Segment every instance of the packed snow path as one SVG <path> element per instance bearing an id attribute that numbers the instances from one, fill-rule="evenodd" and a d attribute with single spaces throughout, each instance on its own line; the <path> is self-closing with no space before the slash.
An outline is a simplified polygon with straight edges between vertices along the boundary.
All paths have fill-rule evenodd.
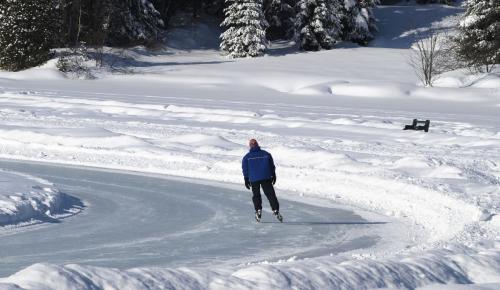
<path id="1" fill-rule="evenodd" d="M 242 264 L 267 260 L 275 261 L 281 259 L 312 257 L 371 247 L 380 239 L 375 233 L 382 228 L 392 227 L 391 223 L 365 220 L 353 212 L 333 207 L 328 202 L 322 207 L 282 199 L 282 211 L 286 219 L 284 224 L 278 224 L 269 211 L 265 211 L 261 225 L 254 222 L 250 193 L 200 184 L 190 184 L 180 181 L 121 173 L 45 165 L 1 161 L 1 167 L 32 174 L 51 180 L 64 192 L 80 198 L 88 206 L 81 215 L 56 223 L 0 232 L 0 276 L 7 276 L 35 263 L 46 262 L 59 264 L 74 263 L 115 267 L 123 269 L 144 266 L 161 266 L 174 267 L 229 263 Z"/>

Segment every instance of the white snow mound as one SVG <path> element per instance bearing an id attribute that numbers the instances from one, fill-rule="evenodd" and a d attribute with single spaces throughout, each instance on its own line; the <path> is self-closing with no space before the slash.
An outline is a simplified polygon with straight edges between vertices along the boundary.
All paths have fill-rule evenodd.
<path id="1" fill-rule="evenodd" d="M 69 197 L 62 193 L 49 182 L 42 179 L 15 172 L 0 170 L 0 226 L 7 226 L 22 223 L 31 223 L 48 219 L 52 219 L 62 213 L 63 210 L 66 205 L 65 199 Z"/>

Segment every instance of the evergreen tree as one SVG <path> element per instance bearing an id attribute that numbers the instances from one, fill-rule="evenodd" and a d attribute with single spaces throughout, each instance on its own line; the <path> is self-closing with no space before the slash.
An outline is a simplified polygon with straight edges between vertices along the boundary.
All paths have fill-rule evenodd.
<path id="1" fill-rule="evenodd" d="M 378 0 L 343 0 L 342 15 L 342 23 L 343 27 L 342 32 L 342 39 L 345 40 L 354 42 L 362 45 L 366 45 L 374 38 L 374 34 L 377 30 L 375 18 L 373 14 L 373 8 L 378 4 Z"/>
<path id="2" fill-rule="evenodd" d="M 263 55 L 266 48 L 267 41 L 265 31 L 267 27 L 267 23 L 264 17 L 262 7 L 262 0 L 226 0 L 229 5 L 224 11 L 226 16 L 221 25 L 227 29 L 221 36 L 222 42 L 220 46 L 222 50 L 227 51 L 231 57 L 253 57 Z"/>
<path id="3" fill-rule="evenodd" d="M 296 36 L 299 43 L 300 48 L 304 50 L 310 50 L 314 51 L 322 49 L 331 49 L 339 37 L 341 30 L 341 25 L 339 17 L 340 6 L 338 0 L 300 0 L 297 6 L 296 30 L 298 35 Z"/>
<path id="4" fill-rule="evenodd" d="M 58 11 L 61 17 L 59 38 L 62 46 L 67 46 L 74 47 L 83 42 L 91 46 L 103 44 L 109 31 L 109 23 L 111 14 L 113 10 L 113 0 L 55 0 L 60 2 Z"/>
<path id="5" fill-rule="evenodd" d="M 204 3 L 203 8 L 205 13 L 215 16 L 219 18 L 223 18 L 224 16 L 224 0 L 205 0 Z"/>
<path id="6" fill-rule="evenodd" d="M 56 3 L 52 0 L 1 0 L 0 5 L 0 67 L 7 70 L 16 71 L 39 65 L 48 60 L 51 56 L 50 51 L 55 34 Z"/>
<path id="7" fill-rule="evenodd" d="M 151 0 L 113 0 L 113 10 L 110 17 L 110 35 L 108 43 L 115 46 L 130 45 L 141 43 L 148 43 L 156 41 L 160 32 L 164 25 L 164 23 L 159 12 L 154 7 Z"/>
<path id="8" fill-rule="evenodd" d="M 63 45 L 74 46 L 84 42 L 91 46 L 101 45 L 124 46 L 147 43 L 156 40 L 159 33 L 163 27 L 163 21 L 161 16 L 152 3 L 152 0 L 57 0 L 61 2 L 60 11 L 63 20 L 61 29 L 62 33 Z"/>
<path id="9" fill-rule="evenodd" d="M 296 0 L 264 0 L 264 13 L 269 26 L 266 32 L 268 40 L 285 39 L 289 39 L 293 37 L 294 31 L 295 12 L 294 8 L 297 2 Z"/>
<path id="10" fill-rule="evenodd" d="M 490 71 L 494 65 L 500 63 L 500 0 L 468 0 L 465 2 L 466 10 L 464 17 L 460 22 L 459 33 L 456 39 L 457 45 L 457 53 L 460 59 L 468 66 L 474 68 L 479 71 L 483 70 Z"/>

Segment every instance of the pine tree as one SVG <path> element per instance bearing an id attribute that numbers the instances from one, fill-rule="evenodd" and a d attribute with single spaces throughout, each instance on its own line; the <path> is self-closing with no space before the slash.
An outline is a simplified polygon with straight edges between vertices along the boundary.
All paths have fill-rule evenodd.
<path id="1" fill-rule="evenodd" d="M 161 30 L 164 26 L 164 23 L 159 12 L 155 8 L 151 0 L 129 0 L 125 1 L 121 0 L 113 0 L 113 9 L 111 13 L 110 20 L 109 44 L 117 46 L 149 43 L 156 41 Z"/>
<path id="2" fill-rule="evenodd" d="M 220 24 L 228 29 L 221 35 L 222 42 L 220 46 L 222 50 L 226 51 L 232 57 L 253 57 L 263 55 L 266 48 L 267 41 L 265 33 L 268 24 L 264 18 L 262 7 L 262 0 L 226 0 L 229 5 L 225 10 L 225 20 Z"/>
<path id="3" fill-rule="evenodd" d="M 378 4 L 378 0 L 343 0 L 342 15 L 342 23 L 343 27 L 342 34 L 342 39 L 360 44 L 361 45 L 366 45 L 374 38 L 374 34 L 377 30 L 375 18 L 373 14 L 373 8 Z"/>
<path id="4" fill-rule="evenodd" d="M 55 0 L 61 2 L 60 9 L 60 13 L 62 16 L 61 32 L 62 44 L 71 47 L 83 42 L 91 46 L 101 45 L 124 46 L 139 44 L 143 44 L 155 41 L 164 26 L 161 14 L 154 7 L 151 0 Z"/>
<path id="5" fill-rule="evenodd" d="M 296 0 L 264 0 L 264 13 L 269 26 L 266 32 L 267 37 L 269 40 L 284 39 L 289 39 L 293 37 L 294 31 L 295 12 L 294 8 L 297 2 Z"/>
<path id="6" fill-rule="evenodd" d="M 56 6 L 54 0 L 1 0 L 0 5 L 0 68 L 13 71 L 17 71 L 36 66 L 46 62 L 51 56 L 50 49 L 52 45 L 56 28 L 54 20 L 56 16 L 55 10 Z"/>
<path id="7" fill-rule="evenodd" d="M 491 71 L 494 65 L 500 63 L 500 0 L 467 0 L 465 3 L 466 11 L 464 16 L 460 23 L 459 30 L 459 34 L 456 39 L 457 45 L 457 53 L 459 57 L 468 67 L 472 67 L 479 71 Z"/>
<path id="8" fill-rule="evenodd" d="M 341 25 L 339 17 L 340 6 L 338 0 L 300 0 L 297 6 L 297 13 L 296 26 L 297 36 L 300 48 L 304 50 L 309 50 L 316 51 L 322 49 L 331 49 L 339 37 L 341 30 Z"/>

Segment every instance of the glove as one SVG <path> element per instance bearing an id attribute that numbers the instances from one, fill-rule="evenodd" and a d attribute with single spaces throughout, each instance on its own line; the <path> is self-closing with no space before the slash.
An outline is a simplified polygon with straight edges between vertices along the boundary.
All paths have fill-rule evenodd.
<path id="1" fill-rule="evenodd" d="M 251 184 L 248 178 L 246 177 L 244 178 L 245 186 L 249 191 L 251 188 Z"/>
<path id="2" fill-rule="evenodd" d="M 272 176 L 271 179 L 272 185 L 275 185 L 276 181 L 276 175 Z"/>

